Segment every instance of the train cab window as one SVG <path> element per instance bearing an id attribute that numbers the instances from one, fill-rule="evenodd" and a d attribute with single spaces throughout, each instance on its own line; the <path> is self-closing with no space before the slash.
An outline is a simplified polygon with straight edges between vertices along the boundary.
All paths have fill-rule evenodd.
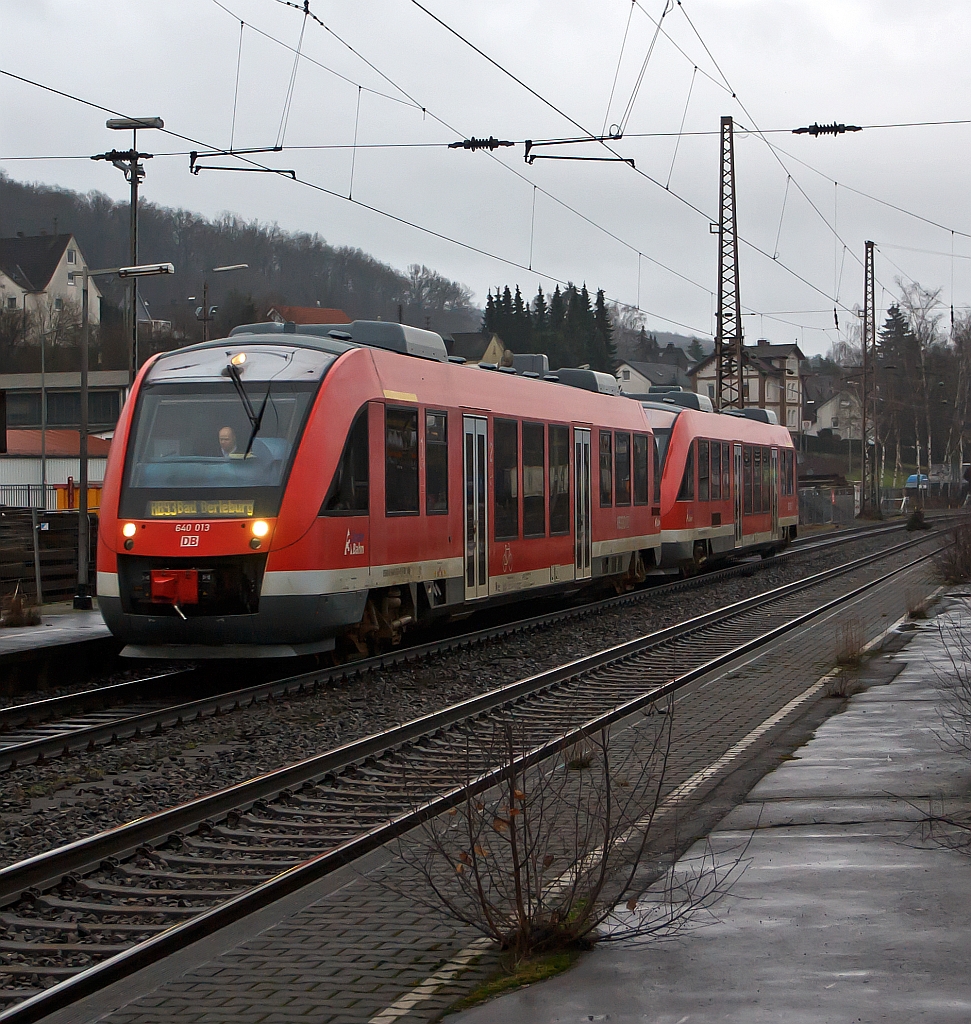
<path id="1" fill-rule="evenodd" d="M 753 456 L 752 446 L 745 445 L 743 449 L 743 489 L 744 497 L 743 510 L 744 514 L 751 514 L 753 510 L 752 488 L 753 478 L 753 470 L 752 468 Z"/>
<path id="2" fill-rule="evenodd" d="M 728 443 L 721 444 L 722 482 L 722 494 L 724 499 L 731 498 L 730 455 L 730 447 Z"/>
<path id="3" fill-rule="evenodd" d="M 519 538 L 518 511 L 518 421 L 497 418 L 494 422 L 494 534 L 496 541 Z"/>
<path id="4" fill-rule="evenodd" d="M 753 454 L 752 485 L 752 511 L 757 514 L 761 512 L 762 508 L 762 449 L 758 445 L 752 448 Z"/>
<path id="5" fill-rule="evenodd" d="M 600 507 L 608 507 L 612 505 L 613 492 L 612 437 L 610 431 L 599 431 L 599 475 Z"/>
<path id="6" fill-rule="evenodd" d="M 706 501 L 710 500 L 710 473 L 709 442 L 705 440 L 698 440 L 698 501 Z"/>
<path id="7" fill-rule="evenodd" d="M 570 534 L 569 470 L 569 453 L 570 449 L 569 426 L 550 425 L 548 429 L 549 487 L 549 523 L 551 536 Z"/>
<path id="8" fill-rule="evenodd" d="M 522 430 L 523 493 L 523 537 L 543 537 L 546 533 L 545 504 L 545 472 L 544 425 L 540 423 L 524 423 Z"/>
<path id="9" fill-rule="evenodd" d="M 711 442 L 711 449 L 710 496 L 712 500 L 721 500 L 721 452 L 722 446 L 717 442 Z"/>
<path id="10" fill-rule="evenodd" d="M 649 438 L 644 435 L 634 435 L 633 442 L 633 501 L 635 505 L 644 505 L 648 503 L 649 489 L 649 477 L 648 460 Z"/>
<path id="11" fill-rule="evenodd" d="M 429 411 L 425 412 L 425 462 L 426 514 L 443 514 L 448 512 L 448 454 L 447 431 L 447 413 L 443 411 Z"/>
<path id="12" fill-rule="evenodd" d="M 765 446 L 762 450 L 762 512 L 769 512 L 771 505 L 771 449 Z"/>
<path id="13" fill-rule="evenodd" d="M 656 434 L 652 434 L 651 439 L 653 486 L 652 502 L 656 506 L 660 506 L 661 496 L 662 468 L 662 463 L 659 446 L 657 439 Z"/>
<path id="14" fill-rule="evenodd" d="M 388 514 L 417 514 L 419 509 L 418 422 L 418 410 L 413 408 L 388 407 L 386 409 L 386 510 Z"/>
<path id="15" fill-rule="evenodd" d="M 686 501 L 693 500 L 695 492 L 694 483 L 695 472 L 694 471 L 694 460 L 695 444 L 693 441 L 688 448 L 684 471 L 679 491 L 676 500 L 681 501 Z"/>
<path id="16" fill-rule="evenodd" d="M 366 515 L 369 510 L 369 451 L 368 408 L 366 404 L 357 414 L 346 441 L 340 461 L 320 510 L 321 515 L 337 516 L 344 515 Z"/>
<path id="17" fill-rule="evenodd" d="M 615 505 L 622 506 L 631 505 L 631 489 L 630 434 L 625 432 L 617 432 L 615 436 Z"/>

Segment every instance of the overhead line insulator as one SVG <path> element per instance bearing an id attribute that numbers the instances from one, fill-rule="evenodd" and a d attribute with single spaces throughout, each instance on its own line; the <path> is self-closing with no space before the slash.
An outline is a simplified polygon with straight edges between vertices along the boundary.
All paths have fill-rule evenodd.
<path id="1" fill-rule="evenodd" d="M 456 149 L 460 148 L 471 151 L 482 150 L 488 150 L 493 151 L 500 147 L 511 147 L 515 145 L 514 141 L 500 140 L 491 136 L 486 139 L 472 138 L 449 144 L 448 148 L 452 149 Z"/>
<path id="2" fill-rule="evenodd" d="M 857 132 L 864 129 L 860 126 L 844 124 L 835 122 L 827 125 L 821 125 L 817 123 L 792 130 L 792 134 L 809 134 L 815 137 L 821 135 L 836 135 L 848 132 Z"/>

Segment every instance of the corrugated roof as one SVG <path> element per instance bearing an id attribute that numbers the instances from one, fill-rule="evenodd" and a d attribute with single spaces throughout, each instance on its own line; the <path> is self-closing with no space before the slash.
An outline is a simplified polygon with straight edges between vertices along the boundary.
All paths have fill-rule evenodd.
<path id="1" fill-rule="evenodd" d="M 291 322 L 302 325 L 327 324 L 348 324 L 353 321 L 342 310 L 334 308 L 312 307 L 302 307 L 283 305 L 279 305 L 269 309 L 268 318 L 280 322 Z"/>
<path id="2" fill-rule="evenodd" d="M 46 456 L 51 457 L 80 457 L 80 431 L 63 429 L 47 429 L 46 434 Z M 41 456 L 41 430 L 7 429 L 7 455 L 37 457 Z M 106 457 L 110 448 L 110 442 L 96 436 L 88 436 L 88 451 L 90 457 Z"/>
<path id="3" fill-rule="evenodd" d="M 72 236 L 68 234 L 0 238 L 0 270 L 20 287 L 32 292 L 45 291 Z"/>

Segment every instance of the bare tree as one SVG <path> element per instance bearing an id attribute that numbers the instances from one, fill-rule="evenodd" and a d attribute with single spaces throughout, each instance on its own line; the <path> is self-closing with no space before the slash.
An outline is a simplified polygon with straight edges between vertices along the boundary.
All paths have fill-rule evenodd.
<path id="1" fill-rule="evenodd" d="M 920 404 L 923 408 L 928 472 L 932 466 L 933 447 L 930 400 L 928 381 L 928 354 L 932 346 L 939 342 L 939 327 L 942 305 L 940 298 L 941 289 L 932 290 L 924 288 L 917 282 L 904 282 L 898 278 L 897 284 L 901 292 L 901 308 L 907 315 L 914 336 L 919 403 L 915 401 L 913 407 L 917 456 L 917 470 L 920 475 Z"/>
<path id="2" fill-rule="evenodd" d="M 514 721 L 507 721 L 482 740 L 470 734 L 466 757 L 471 784 L 483 765 L 501 763 L 502 783 L 486 792 L 468 796 L 463 805 L 422 825 L 418 840 L 400 842 L 400 857 L 414 868 L 421 883 L 417 893 L 409 888 L 406 895 L 480 932 L 503 950 L 513 965 L 528 957 L 562 950 L 590 948 L 596 941 L 650 937 L 683 929 L 727 893 L 727 885 L 741 869 L 742 857 L 736 854 L 724 862 L 707 847 L 700 857 L 674 868 L 646 870 L 655 825 L 661 815 L 661 791 L 671 743 L 672 705 L 663 714 L 653 713 L 622 734 L 623 741 L 612 741 L 609 729 L 584 737 L 550 762 L 526 769 L 525 742 Z"/>

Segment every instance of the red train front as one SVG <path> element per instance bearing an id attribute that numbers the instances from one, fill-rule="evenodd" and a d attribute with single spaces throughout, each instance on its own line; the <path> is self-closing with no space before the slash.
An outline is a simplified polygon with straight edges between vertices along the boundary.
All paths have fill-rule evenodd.
<path id="1" fill-rule="evenodd" d="M 202 657 L 280 656 L 332 649 L 338 640 L 362 650 L 397 638 L 404 627 L 440 615 L 463 614 L 485 603 L 577 589 L 598 580 L 639 580 L 660 552 L 653 434 L 640 404 L 609 394 L 612 378 L 579 370 L 576 387 L 450 364 L 440 336 L 395 324 L 360 321 L 332 329 L 264 324 L 235 330 L 232 337 L 162 355 L 144 367 L 119 422 L 105 477 L 98 548 L 98 596 L 104 619 L 132 655 Z"/>

